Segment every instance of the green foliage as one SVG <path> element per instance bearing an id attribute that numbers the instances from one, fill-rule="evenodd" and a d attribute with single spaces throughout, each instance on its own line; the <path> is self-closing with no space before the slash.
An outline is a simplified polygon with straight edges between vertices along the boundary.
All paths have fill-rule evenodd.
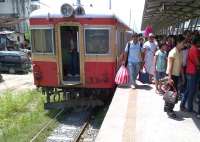
<path id="1" fill-rule="evenodd" d="M 40 94 L 42 93 L 35 90 L 34 91 L 30 91 L 22 92 L 14 94 L 14 93 L 9 91 L 0 96 L 0 142 L 16 142 L 16 140 L 19 142 L 23 142 L 30 141 L 30 140 L 44 125 L 46 123 L 51 119 L 52 119 L 56 112 L 57 111 L 51 111 L 51 112 L 43 110 L 44 106 L 43 105 L 45 100 L 43 95 Z"/>

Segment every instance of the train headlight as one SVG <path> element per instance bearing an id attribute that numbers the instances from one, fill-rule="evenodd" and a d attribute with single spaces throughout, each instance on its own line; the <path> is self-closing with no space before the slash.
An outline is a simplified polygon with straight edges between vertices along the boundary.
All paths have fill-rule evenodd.
<path id="1" fill-rule="evenodd" d="M 83 7 L 79 6 L 75 9 L 75 14 L 78 15 L 84 15 L 85 13 L 85 11 Z"/>
<path id="2" fill-rule="evenodd" d="M 63 4 L 61 7 L 61 13 L 62 13 L 64 17 L 69 17 L 73 15 L 74 10 L 72 6 L 68 4 Z"/>

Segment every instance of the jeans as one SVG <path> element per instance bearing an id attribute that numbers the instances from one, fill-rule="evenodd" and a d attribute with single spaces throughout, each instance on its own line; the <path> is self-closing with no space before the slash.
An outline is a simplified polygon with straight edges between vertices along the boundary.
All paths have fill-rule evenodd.
<path id="1" fill-rule="evenodd" d="M 73 75 L 78 74 L 80 74 L 79 67 L 79 56 L 78 52 L 73 52 L 69 54 L 69 73 Z"/>
<path id="2" fill-rule="evenodd" d="M 198 87 L 197 85 L 198 89 L 197 88 L 198 92 L 198 96 L 197 96 L 199 100 L 198 103 L 198 108 L 197 113 L 200 114 L 200 71 L 198 71 L 197 76 L 197 83 Z"/>
<path id="3" fill-rule="evenodd" d="M 171 77 L 174 83 L 174 86 L 177 92 L 180 91 L 178 89 L 179 77 L 180 76 L 176 76 L 172 75 L 172 77 Z"/>
<path id="4" fill-rule="evenodd" d="M 130 78 L 130 83 L 131 85 L 135 85 L 136 83 L 137 76 L 139 72 L 140 68 L 140 62 L 136 63 L 128 63 L 128 67 Z"/>
<path id="5" fill-rule="evenodd" d="M 193 111 L 193 99 L 196 91 L 196 87 L 197 83 L 196 85 L 197 77 L 195 73 L 195 75 L 187 74 L 187 87 L 185 91 L 181 102 L 181 106 L 185 106 L 186 101 L 189 101 L 187 102 L 188 104 L 188 111 L 191 111 L 189 112 Z"/>
<path id="6" fill-rule="evenodd" d="M 197 113 L 200 114 L 200 94 L 198 94 L 198 98 L 199 100 L 197 106 L 198 104 L 198 108 Z"/>

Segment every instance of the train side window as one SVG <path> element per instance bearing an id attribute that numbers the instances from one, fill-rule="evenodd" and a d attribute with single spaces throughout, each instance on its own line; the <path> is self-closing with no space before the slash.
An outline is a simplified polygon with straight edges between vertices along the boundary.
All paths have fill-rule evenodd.
<path id="1" fill-rule="evenodd" d="M 86 54 L 108 54 L 109 52 L 109 29 L 85 29 L 85 40 Z"/>
<path id="2" fill-rule="evenodd" d="M 32 29 L 31 32 L 32 44 L 33 48 L 32 46 L 32 52 L 35 53 L 53 53 L 53 49 L 54 45 L 53 40 L 54 42 L 53 33 L 53 29 Z"/>

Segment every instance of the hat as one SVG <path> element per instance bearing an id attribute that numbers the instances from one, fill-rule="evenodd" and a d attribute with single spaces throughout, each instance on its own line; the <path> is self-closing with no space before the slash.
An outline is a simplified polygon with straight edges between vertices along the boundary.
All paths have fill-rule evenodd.
<path id="1" fill-rule="evenodd" d="M 149 37 L 155 37 L 153 33 L 149 33 Z"/>

